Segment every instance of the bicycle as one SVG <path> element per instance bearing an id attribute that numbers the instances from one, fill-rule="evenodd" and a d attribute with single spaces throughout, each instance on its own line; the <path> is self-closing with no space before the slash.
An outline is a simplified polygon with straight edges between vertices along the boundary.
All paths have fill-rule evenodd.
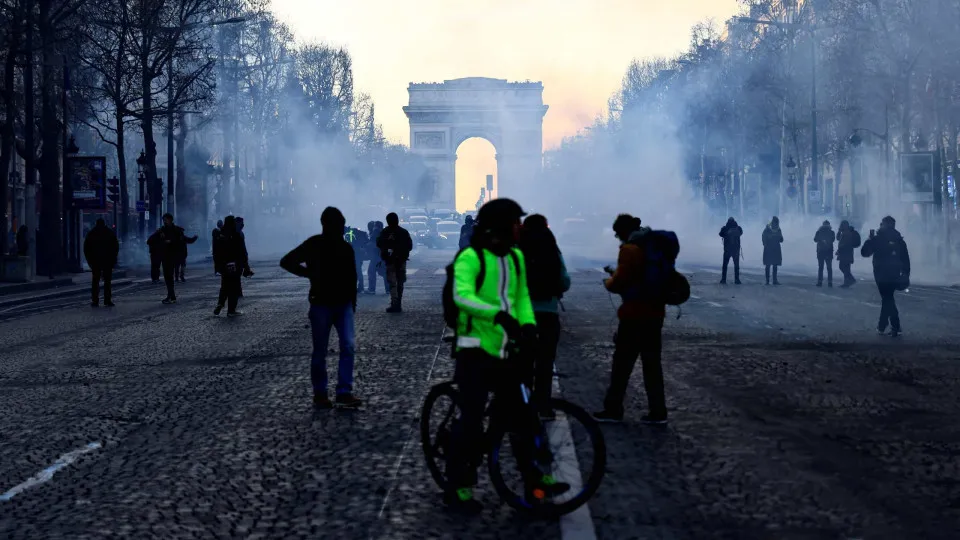
<path id="1" fill-rule="evenodd" d="M 558 398 L 551 398 L 548 411 L 555 415 L 555 420 L 546 421 L 540 420 L 545 411 L 535 411 L 530 401 L 530 389 L 522 381 L 516 391 L 521 392 L 523 407 L 532 415 L 536 417 L 534 439 L 535 466 L 542 472 L 551 474 L 559 481 L 570 484 L 570 489 L 559 495 L 528 501 L 519 463 L 513 475 L 505 474 L 504 460 L 513 454 L 510 441 L 518 435 L 504 414 L 514 416 L 519 411 L 508 411 L 497 405 L 503 398 L 494 393 L 494 398 L 488 403 L 484 416 L 485 427 L 481 448 L 476 457 L 480 460 L 486 453 L 488 474 L 500 499 L 516 510 L 543 518 L 552 518 L 572 512 L 587 502 L 598 490 L 605 470 L 606 450 L 603 434 L 598 423 L 583 408 Z M 445 491 L 450 487 L 444 471 L 453 430 L 457 429 L 459 392 L 453 381 L 433 385 L 425 399 L 420 418 L 421 441 L 428 468 L 435 482 Z M 587 467 L 581 467 L 580 462 L 589 450 L 594 458 Z M 450 400 L 449 406 L 436 406 L 437 402 L 444 399 Z M 439 413 L 441 421 L 433 426 L 433 413 Z M 514 475 L 519 484 L 513 485 Z"/>

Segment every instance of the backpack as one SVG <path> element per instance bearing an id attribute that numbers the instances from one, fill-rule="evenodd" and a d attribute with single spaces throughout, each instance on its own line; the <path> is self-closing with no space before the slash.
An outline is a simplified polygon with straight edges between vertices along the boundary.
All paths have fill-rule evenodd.
<path id="1" fill-rule="evenodd" d="M 642 299 L 650 302 L 671 305 L 680 305 L 686 302 L 690 296 L 690 285 L 686 278 L 676 270 L 675 265 L 679 250 L 679 242 L 675 233 L 671 231 L 658 230 L 648 232 L 633 243 L 643 250 L 645 263 L 640 283 L 633 290 L 630 296 L 634 299 Z"/>
<path id="2" fill-rule="evenodd" d="M 471 246 L 459 250 L 451 263 L 446 266 L 446 279 L 442 291 L 442 300 L 444 323 L 450 328 L 456 330 L 458 324 L 459 314 L 459 309 L 454 300 L 453 290 L 455 285 L 454 274 L 454 264 L 456 260 L 464 251 L 475 248 Z M 478 256 L 480 263 L 480 268 L 477 275 L 475 287 L 478 291 L 484 282 L 486 271 L 486 265 L 485 258 L 481 249 L 477 249 Z M 516 253 L 511 249 L 509 253 L 513 260 L 515 267 L 519 268 L 520 266 Z"/>
<path id="3" fill-rule="evenodd" d="M 528 289 L 532 301 L 548 301 L 555 297 L 560 298 L 563 290 L 562 283 L 562 267 L 561 254 L 556 245 L 544 238 L 539 238 L 527 243 L 521 248 L 525 258 Z"/>
<path id="4" fill-rule="evenodd" d="M 855 230 L 851 230 L 848 234 L 852 236 L 853 240 L 851 241 L 851 245 L 854 249 L 861 246 L 861 237 L 859 233 Z"/>

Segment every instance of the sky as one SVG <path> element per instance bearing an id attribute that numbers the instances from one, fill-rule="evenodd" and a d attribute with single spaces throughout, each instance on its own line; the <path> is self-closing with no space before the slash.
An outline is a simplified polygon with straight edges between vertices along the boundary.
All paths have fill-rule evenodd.
<path id="1" fill-rule="evenodd" d="M 275 13 L 290 26 L 299 42 L 320 42 L 346 47 L 352 55 L 356 90 L 370 94 L 376 105 L 376 113 L 388 140 L 409 144 L 409 126 L 402 110 L 408 99 L 407 87 L 410 82 L 435 82 L 464 77 L 488 77 L 513 80 L 534 80 L 544 82 L 544 102 L 550 107 L 543 124 L 545 151 L 589 124 L 605 112 L 608 99 L 617 89 L 631 59 L 672 55 L 685 49 L 689 43 L 691 26 L 710 17 L 721 23 L 737 12 L 737 0 L 412 0 L 272 0 Z M 457 207 L 461 210 L 474 206 L 486 174 L 495 174 L 494 149 L 488 142 L 471 138 L 458 148 L 457 175 Z"/>

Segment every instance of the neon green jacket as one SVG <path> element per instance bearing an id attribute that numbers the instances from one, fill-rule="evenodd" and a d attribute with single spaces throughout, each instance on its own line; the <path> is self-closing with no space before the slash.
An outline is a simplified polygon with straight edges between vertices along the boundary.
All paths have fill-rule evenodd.
<path id="1" fill-rule="evenodd" d="M 457 350 L 473 348 L 479 348 L 494 357 L 505 358 L 508 339 L 505 330 L 493 321 L 500 311 L 505 311 L 515 318 L 521 326 L 536 323 L 527 284 L 524 258 L 519 249 L 512 249 L 520 266 L 515 268 L 514 259 L 508 254 L 503 257 L 498 257 L 488 250 L 480 250 L 485 260 L 485 274 L 483 283 L 477 288 L 477 278 L 481 268 L 478 250 L 470 248 L 461 252 L 454 262 L 453 269 L 454 284 L 453 291 L 454 301 L 459 310 L 457 333 Z"/>

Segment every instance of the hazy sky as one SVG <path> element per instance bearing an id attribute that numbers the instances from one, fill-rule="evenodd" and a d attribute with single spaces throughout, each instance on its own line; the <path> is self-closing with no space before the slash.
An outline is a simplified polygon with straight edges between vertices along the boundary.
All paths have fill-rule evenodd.
<path id="1" fill-rule="evenodd" d="M 408 0 L 402 3 L 395 0 L 272 0 L 276 14 L 290 25 L 299 41 L 317 41 L 346 46 L 354 59 L 355 90 L 369 93 L 375 101 L 377 117 L 390 141 L 409 143 L 409 127 L 401 107 L 407 104 L 409 82 L 430 82 L 471 76 L 544 81 L 544 101 L 550 108 L 544 120 L 544 149 L 550 148 L 587 125 L 604 112 L 608 97 L 615 92 L 631 59 L 672 54 L 688 46 L 691 27 L 700 20 L 714 17 L 720 24 L 737 10 L 737 0 Z M 457 202 L 460 209 L 474 205 L 485 174 L 494 173 L 493 145 L 473 138 L 459 147 L 457 167 Z"/>

